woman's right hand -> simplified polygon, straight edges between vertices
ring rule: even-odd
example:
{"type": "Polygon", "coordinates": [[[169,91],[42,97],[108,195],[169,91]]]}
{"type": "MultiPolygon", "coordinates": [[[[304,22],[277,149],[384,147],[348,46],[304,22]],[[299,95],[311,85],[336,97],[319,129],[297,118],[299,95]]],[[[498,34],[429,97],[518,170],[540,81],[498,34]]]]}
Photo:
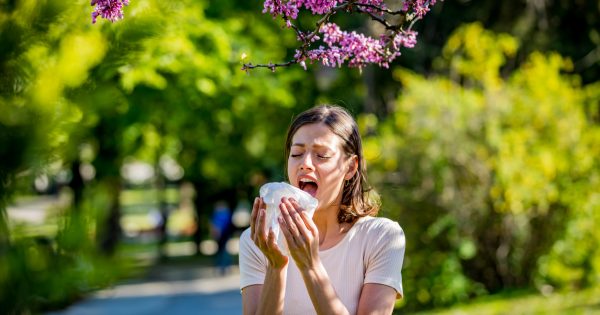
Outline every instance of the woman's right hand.
{"type": "Polygon", "coordinates": [[[253,241],[266,257],[269,263],[269,266],[276,269],[281,269],[287,266],[289,258],[285,255],[282,252],[277,245],[275,233],[269,228],[267,232],[266,217],[266,205],[260,197],[256,197],[254,201],[251,217],[251,237],[253,241]]]}

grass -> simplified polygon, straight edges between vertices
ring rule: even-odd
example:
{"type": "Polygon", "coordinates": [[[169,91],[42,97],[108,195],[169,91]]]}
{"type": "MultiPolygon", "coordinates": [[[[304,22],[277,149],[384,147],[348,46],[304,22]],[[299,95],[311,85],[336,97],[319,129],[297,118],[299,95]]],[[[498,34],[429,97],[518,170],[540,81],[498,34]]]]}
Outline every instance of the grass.
{"type": "Polygon", "coordinates": [[[553,293],[545,296],[538,294],[527,294],[512,296],[501,295],[482,298],[468,304],[460,305],[445,309],[438,309],[424,312],[410,313],[414,315],[519,315],[540,314],[559,315],[600,314],[600,287],[578,291],[553,293]]]}

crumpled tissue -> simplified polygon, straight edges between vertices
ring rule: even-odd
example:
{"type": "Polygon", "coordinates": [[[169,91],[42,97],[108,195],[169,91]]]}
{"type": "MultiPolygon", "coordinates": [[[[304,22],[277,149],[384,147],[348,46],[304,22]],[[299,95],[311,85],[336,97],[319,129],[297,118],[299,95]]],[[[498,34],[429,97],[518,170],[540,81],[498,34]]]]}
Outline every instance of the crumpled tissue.
{"type": "Polygon", "coordinates": [[[284,235],[280,230],[278,219],[281,215],[279,208],[282,197],[291,198],[295,199],[308,215],[308,216],[312,218],[319,201],[306,192],[285,182],[273,182],[265,184],[261,187],[259,192],[266,206],[266,218],[265,222],[267,226],[267,231],[271,227],[276,237],[277,243],[284,254],[288,255],[288,250],[284,235]]]}

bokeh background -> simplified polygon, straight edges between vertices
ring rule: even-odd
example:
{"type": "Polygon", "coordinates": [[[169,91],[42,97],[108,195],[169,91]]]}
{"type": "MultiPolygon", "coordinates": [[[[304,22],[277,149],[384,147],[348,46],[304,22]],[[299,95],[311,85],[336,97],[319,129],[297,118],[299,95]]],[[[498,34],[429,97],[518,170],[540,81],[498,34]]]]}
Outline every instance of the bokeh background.
{"type": "MultiPolygon", "coordinates": [[[[362,69],[328,68],[312,63],[305,72],[301,67],[241,71],[242,62],[264,63],[290,60],[297,44],[294,33],[262,11],[261,0],[191,1],[131,0],[123,21],[91,23],[89,1],[43,0],[0,0],[0,314],[32,314],[59,310],[125,280],[142,278],[161,265],[173,269],[218,266],[217,273],[202,276],[215,278],[236,272],[238,235],[248,225],[250,204],[262,183],[284,180],[283,136],[293,116],[315,104],[330,103],[346,107],[355,115],[362,131],[371,184],[379,191],[384,206],[381,214],[399,222],[406,232],[407,246],[403,272],[405,298],[397,303],[396,313],[442,312],[472,314],[600,314],[600,3],[594,0],[535,0],[491,1],[447,0],[437,3],[423,21],[415,23],[419,41],[387,70],[371,66],[362,69]],[[219,242],[218,222],[229,220],[227,242],[219,242]]],[[[374,22],[352,15],[334,17],[341,26],[368,33],[377,31],[374,22]]],[[[311,16],[304,16],[303,27],[311,26],[311,16]]]]}

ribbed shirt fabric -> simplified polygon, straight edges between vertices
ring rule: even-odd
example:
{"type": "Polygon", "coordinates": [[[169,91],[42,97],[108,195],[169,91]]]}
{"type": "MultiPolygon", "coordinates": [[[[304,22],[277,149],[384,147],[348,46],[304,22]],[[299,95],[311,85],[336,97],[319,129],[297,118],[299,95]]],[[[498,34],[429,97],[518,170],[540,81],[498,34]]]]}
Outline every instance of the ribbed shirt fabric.
{"type": "MultiPolygon", "coordinates": [[[[401,270],[405,251],[405,238],[404,233],[398,223],[385,218],[363,217],[358,220],[339,243],[328,249],[319,251],[320,258],[338,296],[351,315],[356,313],[362,286],[367,283],[374,283],[386,285],[395,289],[399,298],[403,295],[401,270]]],[[[257,284],[263,284],[268,263],[266,258],[250,238],[250,229],[246,229],[242,234],[240,241],[240,258],[241,288],[257,284]]],[[[289,315],[299,314],[303,315],[316,313],[301,275],[292,258],[288,266],[284,310],[284,314],[289,315]]]]}

